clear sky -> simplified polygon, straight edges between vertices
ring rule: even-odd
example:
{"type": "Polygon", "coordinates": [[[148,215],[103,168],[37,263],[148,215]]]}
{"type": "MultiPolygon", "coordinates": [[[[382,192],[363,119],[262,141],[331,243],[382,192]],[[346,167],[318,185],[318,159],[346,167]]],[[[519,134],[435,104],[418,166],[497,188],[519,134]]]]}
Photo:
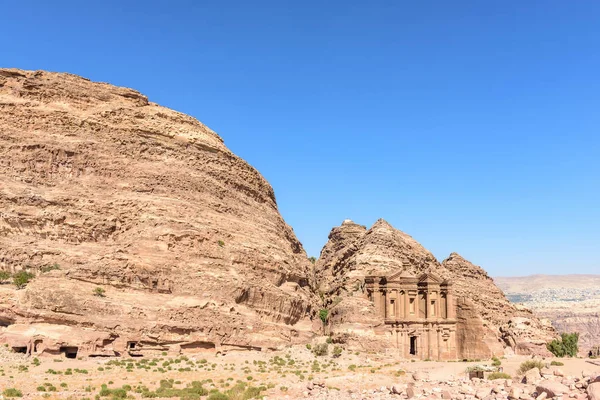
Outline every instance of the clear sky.
{"type": "Polygon", "coordinates": [[[491,275],[524,275],[532,273],[599,273],[600,215],[600,1],[351,1],[60,1],[1,1],[0,28],[0,66],[63,71],[140,90],[155,102],[195,116],[223,136],[227,146],[258,169],[274,187],[280,210],[310,254],[318,256],[331,228],[347,218],[369,226],[380,217],[413,236],[442,260],[453,250],[488,270],[491,275]]]}

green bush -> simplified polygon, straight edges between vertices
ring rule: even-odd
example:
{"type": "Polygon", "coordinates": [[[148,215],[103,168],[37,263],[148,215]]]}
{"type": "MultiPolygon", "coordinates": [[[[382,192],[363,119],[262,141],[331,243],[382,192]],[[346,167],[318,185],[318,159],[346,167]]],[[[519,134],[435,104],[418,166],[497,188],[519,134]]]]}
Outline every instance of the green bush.
{"type": "Polygon", "coordinates": [[[340,357],[342,353],[342,348],[339,346],[334,346],[333,351],[332,353],[333,357],[340,357]]]}
{"type": "Polygon", "coordinates": [[[498,358],[494,356],[493,358],[492,356],[492,366],[498,367],[499,366],[502,364],[499,358],[498,358]]]}
{"type": "Polygon", "coordinates": [[[0,270],[0,282],[7,280],[11,277],[11,275],[8,271],[0,270]]]}
{"type": "Polygon", "coordinates": [[[40,271],[43,273],[49,272],[53,270],[60,270],[60,268],[59,264],[55,263],[56,264],[44,266],[40,268],[40,271]]]}
{"type": "Polygon", "coordinates": [[[579,333],[563,333],[560,340],[555,339],[551,342],[547,344],[547,348],[554,356],[559,357],[566,357],[564,356],[574,357],[577,355],[578,349],[578,345],[579,333]]]}
{"type": "Polygon", "coordinates": [[[328,347],[329,347],[327,343],[320,343],[322,344],[318,344],[313,347],[313,353],[317,356],[324,356],[328,354],[328,347]]]}
{"type": "Polygon", "coordinates": [[[542,361],[534,360],[528,360],[522,363],[521,363],[520,367],[518,371],[519,374],[523,374],[528,371],[534,368],[542,369],[546,366],[545,365],[542,361]]]}
{"type": "Polygon", "coordinates": [[[3,395],[6,397],[22,397],[23,395],[21,391],[17,389],[13,388],[8,388],[3,391],[3,395]]]}
{"type": "Polygon", "coordinates": [[[326,309],[320,309],[319,312],[319,317],[324,325],[326,325],[328,320],[329,311],[326,309]]]}
{"type": "Polygon", "coordinates": [[[564,363],[563,363],[559,361],[552,361],[550,365],[553,366],[564,366],[564,363]]]}
{"type": "Polygon", "coordinates": [[[25,287],[34,276],[33,274],[23,270],[18,272],[13,275],[13,283],[20,289],[25,287]]]}
{"type": "Polygon", "coordinates": [[[503,379],[512,379],[512,378],[509,374],[502,372],[493,372],[489,374],[487,378],[488,380],[503,379]]]}
{"type": "Polygon", "coordinates": [[[230,397],[225,394],[222,393],[217,391],[212,393],[208,396],[207,400],[230,400],[230,397]]]}
{"type": "Polygon", "coordinates": [[[93,295],[99,297],[105,297],[105,290],[101,287],[96,287],[93,291],[93,295]]]}

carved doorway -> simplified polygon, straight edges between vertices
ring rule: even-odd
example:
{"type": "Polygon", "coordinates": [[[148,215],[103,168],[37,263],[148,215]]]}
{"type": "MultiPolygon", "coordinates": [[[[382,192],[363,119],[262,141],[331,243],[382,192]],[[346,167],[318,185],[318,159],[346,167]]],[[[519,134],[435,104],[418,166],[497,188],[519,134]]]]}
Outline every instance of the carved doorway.
{"type": "Polygon", "coordinates": [[[417,337],[415,336],[411,336],[410,339],[410,355],[417,355],[417,337]]]}

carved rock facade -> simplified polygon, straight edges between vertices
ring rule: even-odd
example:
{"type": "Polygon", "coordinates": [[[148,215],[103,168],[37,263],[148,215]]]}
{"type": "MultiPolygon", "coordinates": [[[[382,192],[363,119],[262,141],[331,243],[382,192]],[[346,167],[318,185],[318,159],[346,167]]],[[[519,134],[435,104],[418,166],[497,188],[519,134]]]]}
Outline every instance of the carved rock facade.
{"type": "Polygon", "coordinates": [[[448,280],[443,280],[432,273],[425,273],[417,277],[404,270],[387,277],[383,276],[366,276],[365,281],[365,287],[368,298],[374,304],[376,313],[383,318],[399,357],[405,358],[415,358],[437,360],[453,360],[457,358],[455,305],[452,290],[452,285],[448,280]]]}

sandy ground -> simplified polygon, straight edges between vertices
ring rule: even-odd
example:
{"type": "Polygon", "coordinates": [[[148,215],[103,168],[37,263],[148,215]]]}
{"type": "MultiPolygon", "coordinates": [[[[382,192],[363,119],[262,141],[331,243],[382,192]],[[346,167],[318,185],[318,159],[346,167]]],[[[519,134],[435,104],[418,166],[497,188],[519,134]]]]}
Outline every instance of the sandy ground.
{"type": "MultiPolygon", "coordinates": [[[[182,388],[194,381],[203,381],[203,387],[208,390],[215,389],[225,392],[240,381],[252,386],[266,388],[260,394],[270,399],[303,398],[309,381],[324,382],[327,387],[362,391],[410,381],[413,372],[427,372],[432,380],[466,379],[466,370],[469,366],[485,364],[490,365],[492,361],[474,362],[408,362],[374,354],[342,352],[341,357],[323,356],[317,357],[310,350],[299,346],[286,351],[274,352],[231,352],[225,355],[206,353],[187,354],[179,357],[170,357],[161,354],[132,358],[90,358],[72,359],[49,357],[38,357],[39,364],[33,357],[10,353],[6,348],[0,349],[0,389],[15,388],[23,393],[23,398],[32,399],[44,398],[53,399],[94,399],[100,392],[102,383],[111,388],[119,388],[126,384],[132,387],[127,396],[141,398],[140,388],[144,386],[151,391],[155,390],[162,380],[172,379],[174,388],[182,388]],[[45,386],[45,391],[40,391],[39,386],[45,386]],[[53,386],[57,391],[49,391],[53,386]]],[[[591,363],[585,359],[560,359],[564,364],[561,368],[567,375],[580,376],[584,370],[600,374],[600,366],[591,363]]],[[[529,357],[515,356],[501,360],[503,371],[514,377],[520,364],[529,357]]]]}

